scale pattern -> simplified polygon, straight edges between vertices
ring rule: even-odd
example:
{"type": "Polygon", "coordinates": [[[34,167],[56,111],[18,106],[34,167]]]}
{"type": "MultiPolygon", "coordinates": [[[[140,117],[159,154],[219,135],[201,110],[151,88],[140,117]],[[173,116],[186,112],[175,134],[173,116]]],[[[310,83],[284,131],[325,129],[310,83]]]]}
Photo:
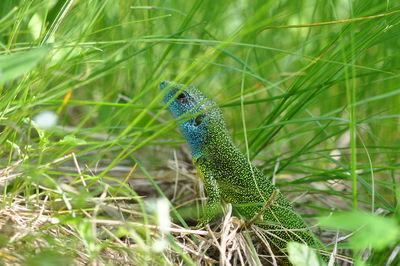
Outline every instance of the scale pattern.
{"type": "Polygon", "coordinates": [[[264,211],[254,223],[269,232],[265,235],[276,251],[284,251],[287,241],[295,241],[304,243],[315,248],[322,248],[322,244],[308,228],[305,222],[293,208],[289,202],[276,188],[258,169],[250,164],[247,159],[234,144],[226,128],[222,113],[214,101],[209,99],[193,86],[188,86],[167,81],[160,82],[160,87],[164,94],[164,100],[174,118],[178,120],[179,127],[191,148],[194,163],[203,181],[208,198],[206,205],[205,216],[200,220],[199,225],[204,225],[214,218],[218,213],[221,199],[232,204],[236,213],[241,217],[248,221],[261,212],[264,211]]]}

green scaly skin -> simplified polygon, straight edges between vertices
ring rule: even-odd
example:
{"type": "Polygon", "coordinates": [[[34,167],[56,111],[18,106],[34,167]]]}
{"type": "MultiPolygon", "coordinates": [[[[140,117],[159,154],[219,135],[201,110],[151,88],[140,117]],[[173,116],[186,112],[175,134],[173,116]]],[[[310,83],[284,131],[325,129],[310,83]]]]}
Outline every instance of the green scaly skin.
{"type": "Polygon", "coordinates": [[[308,228],[305,222],[293,208],[289,202],[265,176],[255,167],[250,164],[248,160],[234,144],[226,128],[222,113],[215,103],[193,87],[164,81],[160,83],[160,87],[164,94],[164,101],[172,115],[177,118],[180,130],[190,145],[192,153],[193,161],[203,181],[208,198],[205,210],[205,216],[200,220],[198,227],[206,224],[219,214],[221,199],[232,204],[233,208],[244,220],[249,221],[256,217],[254,224],[269,231],[265,235],[276,251],[280,253],[285,250],[287,242],[292,241],[304,243],[315,248],[322,248],[322,244],[308,228]]]}

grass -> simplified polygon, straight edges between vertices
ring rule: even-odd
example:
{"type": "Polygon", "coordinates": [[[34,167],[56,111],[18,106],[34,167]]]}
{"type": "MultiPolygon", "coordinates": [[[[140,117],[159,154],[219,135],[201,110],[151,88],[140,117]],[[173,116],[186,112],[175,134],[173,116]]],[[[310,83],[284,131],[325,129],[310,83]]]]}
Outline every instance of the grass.
{"type": "Polygon", "coordinates": [[[208,231],[190,229],[198,215],[196,209],[187,207],[193,203],[199,208],[204,197],[201,183],[191,164],[188,149],[173,120],[162,103],[158,85],[161,79],[196,85],[221,106],[234,141],[267,176],[273,176],[274,181],[311,225],[318,223],[322,225],[316,232],[341,264],[354,260],[367,265],[395,265],[399,260],[399,238],[380,243],[385,234],[399,235],[399,167],[400,61],[399,57],[400,17],[395,1],[364,0],[282,1],[221,1],[200,0],[192,1],[73,1],[17,0],[0,2],[0,193],[0,264],[52,265],[57,264],[210,264],[218,262],[258,264],[273,261],[248,232],[236,232],[240,221],[228,215],[222,220],[214,221],[208,231]],[[57,121],[55,127],[42,128],[40,115],[47,110],[57,121]],[[161,225],[166,218],[157,216],[165,206],[166,198],[174,222],[161,225]],[[335,229],[323,217],[337,218],[341,217],[335,229]],[[269,26],[283,26],[306,25],[301,27],[264,29],[269,26]],[[307,24],[345,20],[316,27],[307,24]]]}

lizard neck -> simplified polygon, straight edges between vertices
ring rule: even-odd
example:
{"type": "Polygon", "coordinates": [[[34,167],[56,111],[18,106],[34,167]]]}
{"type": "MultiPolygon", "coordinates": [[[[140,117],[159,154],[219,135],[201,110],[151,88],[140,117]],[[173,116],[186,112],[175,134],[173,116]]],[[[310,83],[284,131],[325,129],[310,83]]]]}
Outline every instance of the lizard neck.
{"type": "Polygon", "coordinates": [[[194,143],[188,142],[191,148],[192,154],[193,159],[197,159],[201,158],[204,160],[215,160],[216,158],[223,159],[221,158],[229,159],[230,156],[227,157],[228,154],[232,154],[232,152],[237,150],[236,146],[234,145],[230,135],[229,135],[227,131],[221,130],[223,131],[212,132],[208,132],[207,136],[203,142],[192,142],[194,143]]]}

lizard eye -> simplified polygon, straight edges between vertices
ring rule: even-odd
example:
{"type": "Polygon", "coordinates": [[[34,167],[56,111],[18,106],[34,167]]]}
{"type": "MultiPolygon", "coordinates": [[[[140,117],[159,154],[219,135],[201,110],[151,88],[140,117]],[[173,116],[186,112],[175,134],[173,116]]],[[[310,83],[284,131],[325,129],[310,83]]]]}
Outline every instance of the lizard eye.
{"type": "Polygon", "coordinates": [[[188,99],[185,93],[184,92],[180,93],[177,97],[177,100],[181,103],[187,103],[188,101],[188,99]]]}
{"type": "Polygon", "coordinates": [[[202,122],[205,116],[206,115],[202,114],[198,116],[197,116],[194,121],[193,124],[195,126],[199,126],[202,122]]]}

